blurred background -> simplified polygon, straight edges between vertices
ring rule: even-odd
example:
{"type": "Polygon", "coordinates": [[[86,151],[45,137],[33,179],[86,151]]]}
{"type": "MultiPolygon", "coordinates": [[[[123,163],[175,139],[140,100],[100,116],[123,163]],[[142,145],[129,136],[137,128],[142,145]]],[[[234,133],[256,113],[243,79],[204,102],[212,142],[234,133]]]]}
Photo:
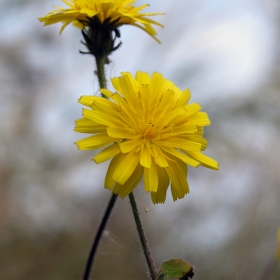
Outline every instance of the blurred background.
{"type": "MultiPolygon", "coordinates": [[[[206,129],[205,136],[209,142],[205,153],[219,161],[221,170],[215,171],[200,167],[196,169],[190,168],[188,178],[191,192],[185,198],[174,203],[169,192],[165,205],[153,205],[148,194],[139,186],[135,192],[143,222],[157,267],[170,258],[183,258],[194,266],[195,280],[242,279],[258,279],[275,252],[277,229],[280,225],[280,109],[280,71],[279,67],[280,3],[276,0],[201,0],[149,1],[137,1],[137,5],[150,2],[151,6],[144,11],[166,12],[166,16],[159,16],[155,19],[165,25],[164,29],[157,28],[160,45],[139,29],[125,26],[121,28],[122,47],[110,57],[111,62],[106,69],[107,77],[118,76],[121,71],[159,71],[182,89],[191,88],[193,102],[199,102],[210,117],[212,125],[206,129]]],[[[63,6],[62,1],[0,0],[1,7],[0,28],[0,205],[0,279],[59,280],[81,279],[90,246],[111,195],[103,186],[107,163],[97,165],[90,160],[97,152],[91,151],[78,151],[73,143],[84,136],[73,131],[74,120],[80,118],[82,106],[76,102],[81,95],[99,94],[93,57],[79,54],[78,50],[85,50],[80,41],[82,37],[80,31],[70,26],[59,36],[60,24],[45,27],[36,19],[51,10],[53,5],[63,6]]],[[[118,199],[100,246],[91,279],[105,280],[132,279],[147,279],[147,270],[130,208],[129,199],[118,199]]],[[[280,279],[279,264],[268,279],[280,279]]]]}

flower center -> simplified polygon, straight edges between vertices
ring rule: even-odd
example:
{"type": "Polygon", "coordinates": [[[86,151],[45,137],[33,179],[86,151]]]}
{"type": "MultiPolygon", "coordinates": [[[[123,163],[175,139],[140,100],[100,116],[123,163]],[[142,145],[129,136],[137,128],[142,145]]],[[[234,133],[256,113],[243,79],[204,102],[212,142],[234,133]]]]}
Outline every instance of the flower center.
{"type": "Polygon", "coordinates": [[[149,123],[150,124],[146,124],[141,127],[140,131],[144,137],[145,138],[149,140],[151,140],[157,137],[158,135],[158,131],[157,127],[153,124],[149,123]]]}

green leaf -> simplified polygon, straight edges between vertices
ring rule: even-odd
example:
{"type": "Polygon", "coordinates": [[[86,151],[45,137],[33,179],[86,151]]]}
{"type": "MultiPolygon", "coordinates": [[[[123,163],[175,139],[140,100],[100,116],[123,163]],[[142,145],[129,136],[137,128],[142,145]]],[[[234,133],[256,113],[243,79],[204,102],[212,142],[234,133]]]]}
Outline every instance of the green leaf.
{"type": "Polygon", "coordinates": [[[157,280],[162,280],[170,278],[176,278],[182,280],[188,280],[188,279],[193,277],[194,273],[193,272],[193,268],[190,264],[185,261],[181,259],[171,259],[171,260],[164,262],[161,267],[158,275],[157,280]]]}

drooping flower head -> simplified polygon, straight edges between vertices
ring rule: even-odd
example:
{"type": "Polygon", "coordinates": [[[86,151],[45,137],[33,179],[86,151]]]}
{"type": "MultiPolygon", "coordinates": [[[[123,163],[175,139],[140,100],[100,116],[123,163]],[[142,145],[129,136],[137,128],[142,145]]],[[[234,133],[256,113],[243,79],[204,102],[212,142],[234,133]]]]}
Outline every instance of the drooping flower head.
{"type": "Polygon", "coordinates": [[[69,8],[55,7],[56,9],[50,12],[44,17],[40,17],[39,20],[45,24],[43,25],[49,25],[61,22],[63,24],[60,30],[60,35],[65,27],[71,23],[80,29],[83,29],[87,26],[92,25],[92,21],[97,21],[107,28],[114,30],[123,25],[132,25],[142,29],[158,41],[158,40],[155,36],[156,32],[152,25],[162,26],[161,24],[147,17],[157,15],[161,15],[164,13],[141,13],[141,10],[150,5],[146,4],[138,7],[133,6],[136,0],[62,0],[69,8]]]}
{"type": "Polygon", "coordinates": [[[122,77],[116,77],[111,79],[113,87],[117,90],[114,93],[106,89],[99,90],[110,99],[93,96],[82,96],[78,102],[90,108],[83,108],[83,118],[76,121],[75,131],[94,135],[75,142],[79,149],[86,150],[105,148],[92,159],[98,164],[112,158],[105,178],[105,187],[122,197],[127,196],[137,185],[143,176],[144,187],[147,192],[151,192],[152,203],[165,203],[167,188],[171,181],[171,190],[174,201],[184,197],[189,191],[187,179],[187,165],[195,167],[200,165],[214,169],[218,169],[218,163],[200,152],[207,147],[207,142],[203,137],[203,126],[211,125],[207,113],[200,112],[201,106],[196,103],[188,104],[190,97],[190,90],[182,91],[171,82],[158,73],[153,73],[151,78],[148,73],[137,72],[135,78],[129,73],[122,73],[122,77]]]}

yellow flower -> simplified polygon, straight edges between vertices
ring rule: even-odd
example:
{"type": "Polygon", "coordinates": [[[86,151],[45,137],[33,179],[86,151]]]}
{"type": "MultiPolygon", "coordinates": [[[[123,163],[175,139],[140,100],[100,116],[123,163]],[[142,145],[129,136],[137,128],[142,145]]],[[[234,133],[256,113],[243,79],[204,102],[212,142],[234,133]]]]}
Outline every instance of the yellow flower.
{"type": "Polygon", "coordinates": [[[134,2],[137,0],[61,0],[70,8],[64,8],[55,6],[56,9],[50,12],[44,17],[40,17],[39,20],[45,24],[43,25],[49,25],[62,22],[63,24],[60,30],[60,35],[68,24],[73,23],[73,25],[81,29],[82,29],[90,25],[90,21],[97,19],[101,22],[101,24],[105,23],[106,26],[110,25],[111,30],[115,30],[122,25],[132,25],[138,27],[146,32],[159,42],[155,36],[156,32],[151,24],[163,27],[161,24],[148,18],[149,16],[160,15],[164,13],[141,13],[140,11],[150,5],[147,4],[138,7],[134,7],[134,2]]]}
{"type": "Polygon", "coordinates": [[[200,165],[214,169],[218,169],[218,162],[202,154],[201,150],[206,148],[207,142],[203,137],[203,126],[211,125],[206,113],[200,112],[201,106],[196,103],[188,104],[191,92],[187,89],[183,92],[171,82],[158,73],[153,73],[151,78],[148,73],[137,72],[135,79],[130,73],[126,72],[120,77],[116,77],[111,79],[113,85],[117,92],[113,93],[106,89],[99,90],[110,99],[93,96],[82,96],[78,102],[90,108],[83,108],[83,118],[76,120],[75,131],[94,135],[75,142],[80,150],[88,150],[106,147],[92,159],[98,164],[112,158],[105,178],[105,187],[122,197],[128,196],[143,177],[145,192],[151,192],[152,203],[164,203],[168,186],[171,180],[171,190],[174,201],[184,197],[189,191],[187,180],[187,165],[195,167],[200,165]]]}

